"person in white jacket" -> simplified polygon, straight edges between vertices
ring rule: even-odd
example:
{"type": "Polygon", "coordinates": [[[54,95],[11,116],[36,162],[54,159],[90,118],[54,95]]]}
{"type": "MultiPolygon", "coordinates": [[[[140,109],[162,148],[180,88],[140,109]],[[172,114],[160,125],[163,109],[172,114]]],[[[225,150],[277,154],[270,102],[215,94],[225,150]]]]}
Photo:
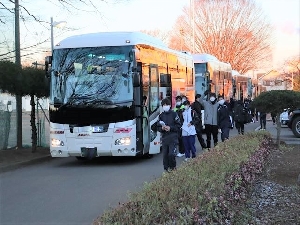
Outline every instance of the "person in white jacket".
{"type": "Polygon", "coordinates": [[[186,161],[191,158],[195,158],[196,156],[195,138],[197,133],[196,130],[195,125],[196,125],[201,122],[196,112],[191,108],[190,103],[187,99],[183,104],[185,109],[183,112],[183,116],[182,135],[182,140],[184,145],[186,161]]]}

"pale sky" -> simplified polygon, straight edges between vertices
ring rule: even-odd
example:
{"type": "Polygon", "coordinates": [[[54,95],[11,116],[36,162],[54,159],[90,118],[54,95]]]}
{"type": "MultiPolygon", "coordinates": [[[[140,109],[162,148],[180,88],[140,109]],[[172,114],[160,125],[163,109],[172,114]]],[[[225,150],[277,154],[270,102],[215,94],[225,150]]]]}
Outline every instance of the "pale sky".
{"type": "MultiPolygon", "coordinates": [[[[31,44],[50,38],[50,17],[53,17],[54,21],[65,21],[68,23],[64,29],[54,28],[54,43],[58,42],[62,39],[75,34],[100,32],[107,31],[132,31],[158,29],[171,29],[177,17],[181,15],[183,6],[190,4],[190,0],[132,0],[122,3],[111,3],[101,3],[101,1],[97,1],[98,14],[92,11],[92,6],[86,7],[82,4],[80,6],[80,11],[70,9],[69,12],[60,5],[57,0],[41,0],[37,1],[27,0],[20,0],[20,4],[24,5],[29,12],[38,18],[49,23],[42,26],[36,22],[26,23],[22,23],[21,38],[21,47],[25,47],[31,44]]],[[[283,61],[283,59],[299,54],[300,44],[300,24],[299,20],[300,14],[300,0],[257,0],[275,27],[275,49],[273,50],[274,56],[273,65],[275,66],[283,61]]],[[[14,30],[13,26],[11,30],[7,29],[3,30],[0,27],[0,31],[5,32],[6,36],[13,35],[14,30]]],[[[50,40],[44,45],[44,50],[50,50],[50,40]]],[[[8,0],[1,0],[5,5],[9,5],[8,0]]],[[[7,51],[0,47],[0,54],[7,51]]],[[[11,16],[11,21],[13,21],[13,16],[11,16]]],[[[106,1],[111,2],[111,0],[106,1]]]]}

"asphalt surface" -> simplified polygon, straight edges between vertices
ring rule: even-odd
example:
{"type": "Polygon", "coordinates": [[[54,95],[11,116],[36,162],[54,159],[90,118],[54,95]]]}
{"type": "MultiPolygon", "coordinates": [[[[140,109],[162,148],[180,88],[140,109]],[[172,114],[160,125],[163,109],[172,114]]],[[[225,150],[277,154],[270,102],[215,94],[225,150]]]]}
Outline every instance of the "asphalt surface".
{"type": "MultiPolygon", "coordinates": [[[[40,163],[45,161],[51,159],[50,153],[49,152],[49,148],[40,148],[35,154],[31,153],[30,147],[25,149],[20,149],[0,150],[0,172],[3,172],[19,168],[20,167],[36,163],[40,163]]],[[[286,126],[281,127],[281,134],[280,136],[282,141],[286,142],[286,144],[300,144],[300,139],[295,138],[291,130],[286,126]]],[[[267,122],[267,129],[272,135],[275,140],[276,138],[277,130],[275,125],[269,120],[267,122]]],[[[261,128],[258,122],[245,125],[245,132],[252,131],[256,130],[257,131],[261,128]]],[[[237,131],[234,127],[234,129],[230,130],[230,137],[237,135],[237,131]]],[[[199,144],[196,140],[196,145],[197,149],[201,149],[199,144]]],[[[206,135],[203,135],[204,140],[206,135]]]]}
{"type": "MultiPolygon", "coordinates": [[[[19,161],[20,166],[0,174],[1,185],[0,186],[0,224],[6,225],[33,224],[63,224],[91,224],[92,220],[101,214],[110,207],[115,207],[120,203],[127,201],[128,193],[139,191],[145,182],[150,182],[161,176],[163,172],[162,161],[162,154],[159,154],[150,159],[144,159],[128,157],[104,157],[88,162],[81,162],[72,157],[68,158],[50,158],[47,156],[42,158],[46,160],[39,160],[35,159],[32,163],[19,161]]],[[[245,132],[252,131],[259,127],[258,123],[246,124],[245,132]]],[[[292,135],[291,131],[284,127],[282,135],[292,135]]],[[[177,158],[178,167],[184,162],[184,157],[177,158]]],[[[201,154],[199,143],[196,141],[197,154],[201,154]]],[[[268,121],[267,130],[273,130],[272,124],[268,121]]],[[[231,130],[230,136],[235,136],[237,133],[236,129],[231,130]]]]}
{"type": "MultiPolygon", "coordinates": [[[[0,155],[2,159],[0,161],[0,172],[4,172],[28,165],[36,163],[41,163],[50,159],[51,157],[49,152],[49,148],[43,148],[36,153],[31,154],[31,149],[29,148],[25,150],[26,152],[21,155],[18,151],[13,150],[15,152],[10,154],[5,151],[12,151],[10,150],[0,150],[0,155]],[[5,156],[4,153],[3,151],[5,152],[5,156]]],[[[281,126],[280,140],[285,142],[287,144],[300,145],[300,139],[295,137],[290,129],[286,126],[281,126]]],[[[267,122],[267,131],[271,133],[274,140],[276,139],[277,135],[277,129],[275,124],[274,126],[270,118],[267,122]]],[[[245,127],[245,132],[254,130],[259,132],[260,126],[259,121],[254,123],[246,124],[245,127]]],[[[237,135],[237,131],[235,128],[230,131],[230,136],[234,136],[237,135]]],[[[198,141],[196,141],[196,147],[200,148],[198,141]]],[[[205,140],[205,135],[203,135],[203,136],[205,140]]],[[[220,136],[219,139],[220,141],[220,136]]]]}

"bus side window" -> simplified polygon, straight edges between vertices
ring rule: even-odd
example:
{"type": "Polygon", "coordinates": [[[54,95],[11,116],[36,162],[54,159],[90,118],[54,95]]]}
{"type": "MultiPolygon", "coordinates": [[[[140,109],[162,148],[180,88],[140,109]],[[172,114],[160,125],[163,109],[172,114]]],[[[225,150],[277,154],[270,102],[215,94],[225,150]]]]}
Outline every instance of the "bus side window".
{"type": "Polygon", "coordinates": [[[150,113],[154,112],[159,106],[159,75],[157,65],[152,65],[150,68],[150,80],[151,78],[150,87],[150,113]]]}

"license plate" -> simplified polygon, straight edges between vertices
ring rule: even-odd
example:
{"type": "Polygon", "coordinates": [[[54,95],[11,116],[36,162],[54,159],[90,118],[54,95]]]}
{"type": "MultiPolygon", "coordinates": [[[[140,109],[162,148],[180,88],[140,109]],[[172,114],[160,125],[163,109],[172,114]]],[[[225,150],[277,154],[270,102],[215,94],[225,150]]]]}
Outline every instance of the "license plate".
{"type": "Polygon", "coordinates": [[[97,148],[95,147],[96,148],[91,148],[81,147],[81,154],[83,157],[92,158],[96,157],[97,155],[97,148]]]}

